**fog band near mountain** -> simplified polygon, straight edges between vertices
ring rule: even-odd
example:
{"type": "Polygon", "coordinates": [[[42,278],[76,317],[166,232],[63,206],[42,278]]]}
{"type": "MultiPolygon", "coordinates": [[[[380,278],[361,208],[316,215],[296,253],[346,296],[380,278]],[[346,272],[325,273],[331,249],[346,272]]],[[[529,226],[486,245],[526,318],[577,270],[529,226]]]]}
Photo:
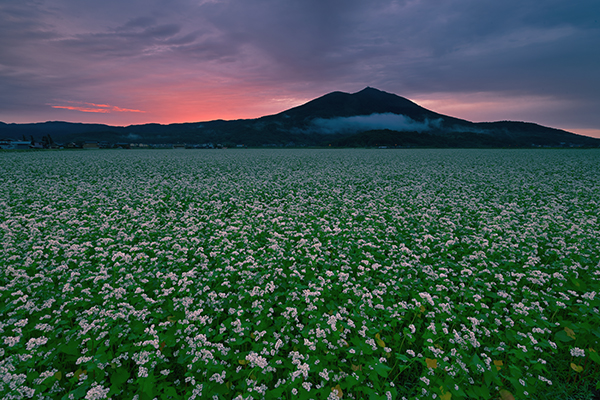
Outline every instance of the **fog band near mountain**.
{"type": "Polygon", "coordinates": [[[332,118],[330,119],[317,118],[312,121],[312,125],[313,131],[326,134],[347,133],[381,129],[387,129],[397,131],[405,131],[422,132],[441,128],[443,120],[441,118],[433,120],[426,119],[424,122],[418,122],[404,115],[389,113],[380,113],[382,114],[361,115],[357,116],[332,118]]]}

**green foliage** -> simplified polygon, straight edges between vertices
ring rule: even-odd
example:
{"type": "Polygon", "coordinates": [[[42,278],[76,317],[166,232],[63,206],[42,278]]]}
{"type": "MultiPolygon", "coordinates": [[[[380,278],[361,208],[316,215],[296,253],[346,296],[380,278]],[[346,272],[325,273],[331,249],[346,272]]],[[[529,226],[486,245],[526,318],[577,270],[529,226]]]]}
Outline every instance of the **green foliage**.
{"type": "Polygon", "coordinates": [[[599,159],[597,152],[542,151],[422,150],[387,152],[360,150],[251,150],[243,152],[188,152],[0,153],[0,237],[4,251],[0,252],[0,398],[82,399],[87,398],[139,399],[224,398],[286,399],[295,398],[423,398],[454,399],[589,398],[600,376],[600,292],[598,222],[600,204],[599,159]]]}

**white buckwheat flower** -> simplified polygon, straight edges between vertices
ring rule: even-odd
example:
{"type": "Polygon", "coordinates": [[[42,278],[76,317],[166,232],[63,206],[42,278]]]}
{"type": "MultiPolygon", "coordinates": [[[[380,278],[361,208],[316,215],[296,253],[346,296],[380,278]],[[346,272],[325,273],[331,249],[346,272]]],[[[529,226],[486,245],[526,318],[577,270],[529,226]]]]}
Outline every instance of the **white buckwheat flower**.
{"type": "Polygon", "coordinates": [[[88,400],[93,400],[102,399],[106,398],[108,393],[110,390],[110,388],[106,388],[97,384],[98,383],[94,383],[94,385],[90,388],[86,394],[85,399],[88,400]]]}
{"type": "Polygon", "coordinates": [[[569,350],[572,357],[585,357],[585,350],[578,348],[573,348],[569,350]]]}

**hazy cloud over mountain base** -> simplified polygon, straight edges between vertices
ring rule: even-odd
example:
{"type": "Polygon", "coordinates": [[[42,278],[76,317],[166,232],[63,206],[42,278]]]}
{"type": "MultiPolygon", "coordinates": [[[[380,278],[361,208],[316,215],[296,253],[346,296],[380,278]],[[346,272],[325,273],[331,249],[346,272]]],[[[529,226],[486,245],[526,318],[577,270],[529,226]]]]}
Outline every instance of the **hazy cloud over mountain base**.
{"type": "Polygon", "coordinates": [[[341,133],[348,133],[379,129],[387,129],[397,131],[405,131],[422,132],[441,128],[443,120],[440,118],[432,121],[428,120],[421,122],[416,121],[406,116],[392,113],[383,113],[381,114],[376,114],[346,117],[342,117],[327,119],[317,118],[312,121],[312,131],[328,134],[341,133]]]}

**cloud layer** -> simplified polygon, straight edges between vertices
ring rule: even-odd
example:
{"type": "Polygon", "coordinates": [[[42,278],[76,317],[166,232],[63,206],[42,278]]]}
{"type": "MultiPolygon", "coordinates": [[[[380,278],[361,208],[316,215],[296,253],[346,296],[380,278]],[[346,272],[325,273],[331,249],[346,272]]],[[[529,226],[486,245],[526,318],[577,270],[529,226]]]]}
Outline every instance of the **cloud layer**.
{"type": "Polygon", "coordinates": [[[413,0],[316,0],[294,1],[266,0],[141,0],[92,2],[76,0],[3,0],[0,4],[0,120],[11,123],[55,119],[112,123],[199,121],[208,119],[255,117],[280,111],[333,90],[352,92],[371,86],[416,100],[458,99],[452,108],[463,112],[454,116],[469,119],[523,119],[567,129],[600,129],[600,80],[597,73],[600,67],[600,17],[590,10],[598,9],[597,0],[564,1],[507,0],[500,2],[473,0],[447,0],[432,2],[413,0]],[[81,103],[116,104],[122,109],[146,111],[141,113],[115,111],[93,113],[75,109],[57,108],[56,99],[81,103]],[[528,105],[532,117],[520,114],[513,104],[523,98],[545,100],[528,105]],[[474,98],[494,98],[498,107],[480,107],[474,98]]]}
{"type": "Polygon", "coordinates": [[[422,122],[415,121],[410,118],[402,115],[387,113],[376,114],[326,119],[318,118],[313,120],[311,128],[312,130],[327,134],[355,132],[380,129],[386,129],[398,131],[405,131],[422,132],[441,127],[442,123],[442,119],[437,119],[433,121],[426,120],[422,122]]]}

